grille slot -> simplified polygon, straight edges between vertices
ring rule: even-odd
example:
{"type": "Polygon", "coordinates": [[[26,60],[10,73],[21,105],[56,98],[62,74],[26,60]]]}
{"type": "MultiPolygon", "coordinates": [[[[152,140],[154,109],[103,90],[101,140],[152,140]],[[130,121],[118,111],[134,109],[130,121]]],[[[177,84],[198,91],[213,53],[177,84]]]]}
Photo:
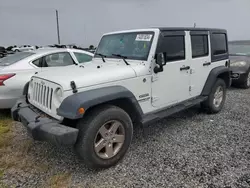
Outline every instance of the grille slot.
{"type": "Polygon", "coordinates": [[[54,90],[45,84],[37,83],[39,82],[34,82],[33,92],[33,96],[32,98],[34,102],[40,106],[51,110],[52,106],[52,100],[53,92],[54,90]]]}

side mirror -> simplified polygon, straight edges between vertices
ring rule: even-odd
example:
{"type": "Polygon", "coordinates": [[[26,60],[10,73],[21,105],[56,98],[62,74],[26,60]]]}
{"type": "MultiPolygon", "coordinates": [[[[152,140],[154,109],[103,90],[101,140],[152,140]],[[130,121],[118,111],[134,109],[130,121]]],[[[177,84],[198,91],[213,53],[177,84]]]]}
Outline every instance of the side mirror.
{"type": "Polygon", "coordinates": [[[158,53],[156,56],[156,62],[157,66],[154,68],[154,72],[156,73],[164,71],[163,70],[163,66],[166,65],[166,62],[164,53],[158,53]]]}
{"type": "Polygon", "coordinates": [[[156,56],[156,64],[158,64],[160,66],[164,66],[166,63],[164,53],[158,53],[156,56]]]}

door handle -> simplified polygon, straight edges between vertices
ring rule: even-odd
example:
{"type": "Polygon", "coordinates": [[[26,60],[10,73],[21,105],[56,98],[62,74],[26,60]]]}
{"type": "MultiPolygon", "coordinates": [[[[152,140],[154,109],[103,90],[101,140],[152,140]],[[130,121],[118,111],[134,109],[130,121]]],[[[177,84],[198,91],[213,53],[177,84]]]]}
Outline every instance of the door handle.
{"type": "Polygon", "coordinates": [[[211,62],[206,62],[208,63],[204,63],[203,66],[207,66],[211,65],[211,62]]]}
{"type": "Polygon", "coordinates": [[[189,70],[190,68],[190,66],[183,66],[185,67],[181,67],[180,70],[181,71],[185,70],[189,70]]]}

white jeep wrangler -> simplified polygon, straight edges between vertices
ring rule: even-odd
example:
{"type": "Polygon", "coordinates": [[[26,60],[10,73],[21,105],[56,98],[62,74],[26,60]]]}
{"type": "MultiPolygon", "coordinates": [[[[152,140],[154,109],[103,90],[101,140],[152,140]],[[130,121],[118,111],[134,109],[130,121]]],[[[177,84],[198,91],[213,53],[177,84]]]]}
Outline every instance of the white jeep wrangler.
{"type": "Polygon", "coordinates": [[[230,76],[228,54],[227,31],[220,29],[185,28],[151,28],[153,29],[130,30],[105,34],[100,41],[92,62],[85,65],[59,69],[55,72],[51,71],[43,72],[33,76],[24,89],[27,93],[25,99],[20,99],[12,109],[12,118],[17,121],[21,121],[35,140],[46,141],[59,145],[71,145],[75,147],[77,153],[86,164],[93,168],[106,168],[116,164],[124,156],[130,145],[133,133],[133,127],[135,123],[143,125],[147,124],[198,104],[212,114],[220,111],[224,105],[226,94],[226,89],[231,83],[230,76]]]}

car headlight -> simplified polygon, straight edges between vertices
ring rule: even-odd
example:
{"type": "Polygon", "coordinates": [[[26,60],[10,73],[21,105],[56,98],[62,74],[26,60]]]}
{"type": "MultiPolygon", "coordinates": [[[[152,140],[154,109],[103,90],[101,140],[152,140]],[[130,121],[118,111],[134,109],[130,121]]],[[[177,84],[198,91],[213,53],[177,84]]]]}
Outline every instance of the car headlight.
{"type": "Polygon", "coordinates": [[[239,62],[234,62],[229,65],[232,66],[237,66],[241,67],[246,66],[246,62],[244,61],[237,61],[239,62]]]}
{"type": "Polygon", "coordinates": [[[55,92],[55,98],[58,103],[61,103],[62,101],[63,96],[63,92],[61,88],[57,88],[55,92]]]}

